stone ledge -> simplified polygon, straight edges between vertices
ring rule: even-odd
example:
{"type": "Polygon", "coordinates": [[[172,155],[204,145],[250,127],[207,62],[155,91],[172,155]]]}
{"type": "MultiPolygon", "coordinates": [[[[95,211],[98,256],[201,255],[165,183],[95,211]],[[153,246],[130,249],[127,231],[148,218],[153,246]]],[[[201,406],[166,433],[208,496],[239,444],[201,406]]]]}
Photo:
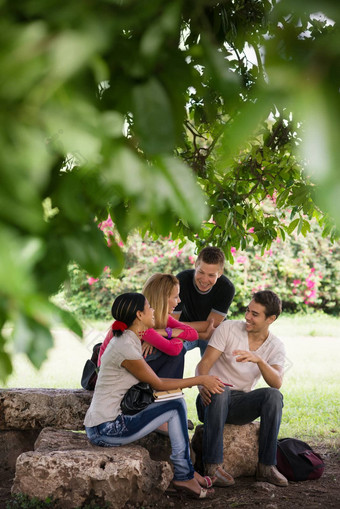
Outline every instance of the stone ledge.
{"type": "Polygon", "coordinates": [[[83,429],[83,420],[92,398],[92,392],[81,389],[5,389],[0,391],[0,430],[26,430],[33,429],[40,430],[46,427],[55,427],[61,429],[78,430],[83,429]]]}
{"type": "MultiPolygon", "coordinates": [[[[247,476],[251,476],[255,475],[258,461],[258,452],[259,430],[260,426],[259,422],[254,422],[240,426],[228,424],[224,426],[223,443],[224,469],[234,477],[247,476]]],[[[191,444],[196,457],[195,462],[195,469],[203,473],[202,454],[203,424],[196,427],[191,444]]]]}
{"type": "Polygon", "coordinates": [[[128,503],[133,506],[140,505],[146,505],[157,502],[167,488],[173,475],[169,463],[165,461],[153,461],[147,450],[140,446],[133,444],[122,447],[104,448],[91,445],[85,434],[72,432],[47,429],[42,431],[36,442],[34,451],[21,454],[17,459],[16,472],[12,493],[22,493],[44,499],[48,496],[60,501],[60,507],[67,509],[77,507],[94,500],[98,502],[108,502],[118,509],[122,508],[128,503]]]}

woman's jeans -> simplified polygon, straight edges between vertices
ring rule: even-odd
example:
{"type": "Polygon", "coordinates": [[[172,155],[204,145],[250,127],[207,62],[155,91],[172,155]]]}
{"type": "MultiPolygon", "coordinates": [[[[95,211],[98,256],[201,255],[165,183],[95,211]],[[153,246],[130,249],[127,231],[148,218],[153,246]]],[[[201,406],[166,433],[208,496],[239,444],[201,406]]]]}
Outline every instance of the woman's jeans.
{"type": "Polygon", "coordinates": [[[170,458],[174,467],[174,480],[183,481],[192,479],[194,475],[194,469],[190,458],[189,439],[187,425],[187,413],[186,404],[184,398],[180,398],[162,402],[156,402],[151,404],[143,410],[132,416],[120,414],[115,421],[109,421],[93,427],[85,427],[87,435],[91,443],[98,446],[107,447],[125,445],[135,441],[150,433],[166,422],[168,422],[168,429],[172,451],[170,458]]]}
{"type": "Polygon", "coordinates": [[[200,353],[202,358],[208,345],[208,340],[197,339],[199,340],[191,341],[184,341],[183,346],[184,344],[185,353],[197,347],[201,348],[200,349],[200,353]]]}
{"type": "Polygon", "coordinates": [[[171,356],[164,353],[165,352],[157,351],[147,356],[145,360],[157,375],[158,377],[163,378],[171,378],[182,379],[184,371],[184,356],[186,351],[183,347],[181,351],[177,356],[171,356]]]}
{"type": "Polygon", "coordinates": [[[210,404],[205,407],[199,394],[196,401],[197,412],[200,421],[204,422],[203,443],[203,463],[223,464],[223,433],[225,423],[243,425],[251,422],[260,416],[259,455],[259,462],[268,465],[276,465],[277,439],[281,421],[283,402],[283,396],[277,389],[268,387],[253,390],[248,392],[233,390],[226,386],[224,393],[212,395],[210,404]]]}

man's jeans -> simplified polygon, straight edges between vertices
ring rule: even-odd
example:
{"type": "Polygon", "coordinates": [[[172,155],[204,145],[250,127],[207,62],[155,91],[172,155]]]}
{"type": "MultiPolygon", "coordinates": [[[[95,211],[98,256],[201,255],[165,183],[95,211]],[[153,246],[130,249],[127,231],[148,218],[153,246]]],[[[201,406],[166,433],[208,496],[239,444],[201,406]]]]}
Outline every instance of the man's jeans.
{"type": "Polygon", "coordinates": [[[260,416],[259,457],[259,462],[268,465],[276,465],[277,439],[281,421],[283,402],[283,396],[277,389],[268,387],[246,392],[231,389],[227,386],[223,394],[216,394],[211,396],[211,403],[205,407],[199,394],[196,401],[197,412],[200,421],[204,422],[203,443],[203,460],[205,464],[209,463],[219,464],[223,463],[223,430],[226,423],[230,424],[243,425],[251,422],[260,416]]]}
{"type": "Polygon", "coordinates": [[[114,421],[109,421],[93,427],[85,427],[86,432],[90,442],[97,446],[108,447],[125,445],[135,441],[150,433],[166,422],[168,422],[168,428],[172,451],[170,458],[174,467],[174,480],[182,481],[192,479],[194,475],[194,469],[190,457],[189,441],[187,423],[187,413],[186,404],[184,398],[155,403],[153,403],[140,412],[132,416],[120,414],[114,421]]]}

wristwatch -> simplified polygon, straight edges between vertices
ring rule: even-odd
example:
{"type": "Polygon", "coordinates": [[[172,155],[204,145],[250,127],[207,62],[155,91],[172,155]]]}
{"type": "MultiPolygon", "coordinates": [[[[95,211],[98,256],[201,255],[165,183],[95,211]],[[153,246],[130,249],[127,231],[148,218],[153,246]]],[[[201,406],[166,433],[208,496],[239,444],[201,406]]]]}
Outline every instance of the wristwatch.
{"type": "Polygon", "coordinates": [[[165,331],[167,334],[168,339],[171,339],[172,337],[172,331],[173,329],[169,327],[167,327],[166,326],[165,331]]]}

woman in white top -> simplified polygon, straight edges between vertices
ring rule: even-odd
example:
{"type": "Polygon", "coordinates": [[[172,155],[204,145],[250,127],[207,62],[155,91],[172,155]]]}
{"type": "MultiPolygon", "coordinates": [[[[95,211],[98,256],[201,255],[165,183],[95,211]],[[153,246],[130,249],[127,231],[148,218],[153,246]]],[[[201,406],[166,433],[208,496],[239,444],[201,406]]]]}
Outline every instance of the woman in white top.
{"type": "Polygon", "coordinates": [[[113,338],[108,345],[101,359],[101,365],[92,401],[84,420],[87,436],[94,445],[106,447],[124,445],[137,440],[155,430],[167,421],[172,450],[171,458],[174,468],[173,486],[178,490],[184,491],[195,498],[205,498],[212,495],[213,491],[201,488],[211,486],[211,478],[206,479],[195,472],[190,457],[186,404],[184,398],[180,398],[151,404],[135,415],[123,415],[120,408],[121,400],[130,387],[140,381],[148,383],[156,390],[167,390],[190,387],[194,385],[203,385],[211,394],[219,394],[223,392],[224,386],[217,376],[206,375],[183,379],[159,378],[143,359],[141,341],[146,330],[154,326],[154,312],[144,295],[137,293],[126,293],[116,298],[112,307],[112,314],[116,320],[113,338]]]}

